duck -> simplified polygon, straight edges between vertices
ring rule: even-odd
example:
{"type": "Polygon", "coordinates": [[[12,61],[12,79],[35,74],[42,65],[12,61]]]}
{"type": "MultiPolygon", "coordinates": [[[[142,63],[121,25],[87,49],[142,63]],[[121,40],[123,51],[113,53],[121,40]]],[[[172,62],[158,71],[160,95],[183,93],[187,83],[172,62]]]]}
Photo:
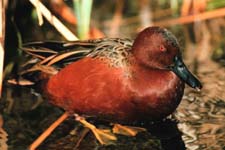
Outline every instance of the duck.
{"type": "MultiPolygon", "coordinates": [[[[92,131],[98,141],[102,144],[106,144],[117,139],[115,134],[120,134],[135,136],[137,132],[144,131],[144,129],[138,127],[126,126],[135,122],[145,122],[163,119],[175,111],[182,99],[184,93],[185,83],[198,91],[203,87],[201,83],[188,69],[184,63],[182,58],[181,49],[176,38],[171,32],[164,28],[156,26],[148,27],[141,31],[134,40],[123,38],[105,38],[88,40],[57,42],[53,41],[39,42],[32,42],[23,45],[23,50],[32,57],[24,66],[25,69],[19,74],[24,78],[28,80],[33,84],[39,84],[43,95],[48,99],[50,103],[65,110],[65,113],[59,118],[57,126],[69,116],[74,116],[76,120],[92,131]],[[112,130],[104,130],[98,128],[86,120],[90,118],[98,120],[103,120],[111,123],[115,123],[112,130]]],[[[31,150],[35,149],[48,135],[42,134],[30,147],[31,150]]],[[[49,128],[50,132],[54,129],[49,128]]]]}

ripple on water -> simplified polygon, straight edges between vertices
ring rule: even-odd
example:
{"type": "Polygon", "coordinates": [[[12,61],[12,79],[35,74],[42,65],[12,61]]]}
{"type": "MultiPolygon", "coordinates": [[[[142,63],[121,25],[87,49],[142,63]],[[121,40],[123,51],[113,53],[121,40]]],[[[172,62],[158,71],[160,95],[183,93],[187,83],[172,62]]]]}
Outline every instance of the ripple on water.
{"type": "Polygon", "coordinates": [[[225,76],[221,76],[225,74],[225,69],[215,64],[210,64],[205,68],[200,68],[199,73],[200,78],[203,83],[203,88],[201,92],[202,93],[198,93],[189,88],[185,91],[185,95],[176,113],[175,112],[175,116],[179,121],[178,126],[179,130],[183,133],[182,138],[187,148],[191,150],[199,150],[203,149],[212,150],[220,150],[225,149],[225,105],[225,76]],[[209,71],[213,69],[215,71],[209,71]]]}

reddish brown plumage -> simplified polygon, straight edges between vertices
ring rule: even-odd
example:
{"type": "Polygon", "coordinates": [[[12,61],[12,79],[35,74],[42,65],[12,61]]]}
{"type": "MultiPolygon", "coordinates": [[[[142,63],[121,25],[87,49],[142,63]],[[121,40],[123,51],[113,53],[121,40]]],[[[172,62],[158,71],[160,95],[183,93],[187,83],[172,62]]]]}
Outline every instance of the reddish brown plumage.
{"type": "Polygon", "coordinates": [[[62,69],[57,75],[51,77],[46,87],[47,91],[51,96],[50,96],[52,103],[64,108],[66,110],[70,112],[74,112],[90,116],[96,116],[119,117],[115,113],[121,114],[121,118],[124,115],[119,111],[126,109],[127,105],[123,105],[120,103],[125,103],[130,96],[129,91],[126,90],[126,82],[127,78],[122,78],[125,74],[123,70],[119,68],[113,68],[108,65],[104,63],[100,60],[91,58],[85,58],[62,69]]]}
{"type": "Polygon", "coordinates": [[[122,68],[118,68],[108,67],[110,66],[101,60],[90,58],[85,58],[64,68],[56,75],[50,78],[46,88],[48,93],[51,95],[50,98],[53,104],[55,104],[70,112],[95,117],[99,119],[105,119],[113,121],[131,122],[134,121],[148,120],[159,119],[165,117],[175,110],[180,101],[183,94],[184,85],[174,73],[162,70],[159,71],[155,70],[147,70],[138,65],[130,66],[132,71],[132,77],[129,76],[128,72],[122,68]],[[179,93],[176,95],[173,93],[179,93]]]}
{"type": "MultiPolygon", "coordinates": [[[[187,69],[182,60],[178,43],[175,37],[168,30],[157,27],[150,27],[141,32],[134,41],[133,46],[131,46],[131,41],[126,39],[102,39],[91,41],[84,41],[65,44],[51,43],[45,47],[55,47],[61,50],[65,47],[72,50],[73,54],[69,54],[66,58],[60,60],[63,64],[69,61],[74,54],[79,55],[75,59],[75,61],[61,69],[57,74],[50,77],[44,89],[45,92],[52,103],[64,109],[69,112],[89,117],[94,117],[98,119],[102,119],[109,120],[113,122],[131,122],[161,119],[172,113],[176,108],[182,99],[184,88],[184,82],[188,83],[192,88],[201,88],[201,84],[187,69]],[[76,53],[75,48],[88,49],[81,53],[76,53]],[[86,57],[80,58],[84,52],[86,57]]],[[[58,63],[58,59],[62,55],[58,55],[44,62],[48,66],[50,62],[58,63]]],[[[55,51],[49,50],[45,56],[47,60],[50,53],[56,55],[55,51]]],[[[32,49],[29,51],[39,56],[43,51],[36,52],[32,49]]],[[[38,47],[43,47],[43,42],[38,47]]],[[[39,45],[31,44],[31,46],[37,46],[39,45]]]]}

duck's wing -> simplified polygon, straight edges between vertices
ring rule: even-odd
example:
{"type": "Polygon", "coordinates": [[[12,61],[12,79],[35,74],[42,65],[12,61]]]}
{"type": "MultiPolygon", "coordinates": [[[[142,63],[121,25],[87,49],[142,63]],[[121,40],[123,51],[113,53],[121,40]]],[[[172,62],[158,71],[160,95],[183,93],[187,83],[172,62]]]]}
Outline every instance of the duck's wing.
{"type": "Polygon", "coordinates": [[[49,75],[56,74],[59,70],[63,68],[69,64],[85,57],[102,57],[111,58],[115,57],[116,58],[111,60],[116,61],[113,63],[121,65],[126,60],[124,60],[129,53],[132,44],[132,40],[127,39],[113,38],[101,38],[103,39],[89,40],[82,41],[62,42],[56,42],[52,41],[42,42],[35,42],[24,44],[21,49],[27,53],[31,58],[23,66],[23,68],[20,74],[22,77],[30,80],[37,79],[37,76],[40,76],[40,73],[45,73],[49,75]],[[118,59],[118,57],[121,58],[123,59],[118,59]]]}
{"type": "Polygon", "coordinates": [[[32,57],[29,61],[34,64],[39,64],[48,66],[52,66],[52,65],[58,68],[61,68],[66,65],[66,62],[72,62],[82,58],[89,54],[95,46],[94,43],[84,41],[66,42],[57,42],[49,41],[47,42],[35,42],[24,44],[22,48],[21,49],[25,52],[32,57]],[[32,60],[36,60],[36,62],[34,61],[32,60]]]}

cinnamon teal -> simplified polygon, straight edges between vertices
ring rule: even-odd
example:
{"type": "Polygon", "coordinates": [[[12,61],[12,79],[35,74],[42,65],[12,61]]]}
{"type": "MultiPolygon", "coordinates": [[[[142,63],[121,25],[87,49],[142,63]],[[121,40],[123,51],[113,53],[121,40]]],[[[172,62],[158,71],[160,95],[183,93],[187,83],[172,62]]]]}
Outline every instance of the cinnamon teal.
{"type": "MultiPolygon", "coordinates": [[[[23,48],[28,54],[32,55],[33,59],[26,64],[26,71],[20,73],[23,77],[33,81],[31,83],[42,83],[42,90],[51,103],[62,108],[67,112],[61,118],[61,122],[69,115],[75,115],[77,121],[81,122],[84,126],[90,128],[98,140],[102,144],[108,144],[109,141],[116,140],[114,133],[124,133],[128,135],[135,135],[137,131],[142,128],[124,126],[120,125],[135,122],[158,120],[164,118],[174,112],[181,100],[184,92],[185,83],[198,90],[202,88],[202,86],[198,79],[189,72],[183,61],[179,45],[177,40],[173,34],[166,29],[158,27],[148,27],[138,34],[134,41],[128,39],[114,38],[105,38],[93,40],[66,42],[38,42],[25,44],[23,48]],[[84,119],[89,117],[116,123],[113,132],[99,129],[84,119]]],[[[29,149],[35,149],[47,135],[44,135],[35,142],[29,149]]]]}

